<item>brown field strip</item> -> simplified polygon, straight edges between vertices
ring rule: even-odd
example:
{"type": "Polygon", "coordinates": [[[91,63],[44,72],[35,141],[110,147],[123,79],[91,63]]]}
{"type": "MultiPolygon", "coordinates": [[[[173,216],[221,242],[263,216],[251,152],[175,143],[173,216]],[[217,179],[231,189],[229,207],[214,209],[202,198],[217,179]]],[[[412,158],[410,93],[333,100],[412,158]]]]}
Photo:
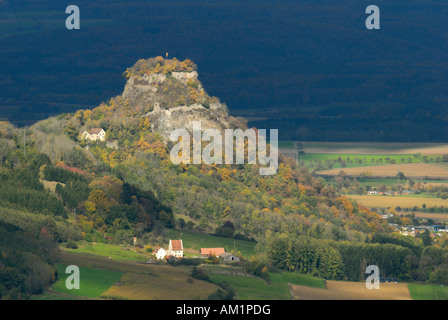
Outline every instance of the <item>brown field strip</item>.
{"type": "Polygon", "coordinates": [[[304,142],[303,147],[307,153],[347,154],[415,154],[420,153],[426,155],[437,155],[448,154],[448,144],[438,143],[384,143],[364,142],[362,143],[356,142],[304,142]]]}
{"type": "Polygon", "coordinates": [[[339,174],[341,170],[347,175],[354,176],[358,176],[363,175],[373,177],[395,177],[399,171],[403,172],[406,177],[419,178],[424,178],[426,177],[435,179],[448,178],[448,171],[446,167],[441,166],[428,163],[412,163],[408,164],[394,164],[374,166],[353,167],[351,168],[325,170],[317,172],[318,175],[327,176],[334,176],[339,174]]]}
{"type": "Polygon", "coordinates": [[[417,212],[413,212],[415,215],[415,217],[427,219],[438,220],[448,220],[448,213],[435,213],[417,212]]]}
{"type": "Polygon", "coordinates": [[[149,275],[132,273],[129,273],[124,275],[118,284],[114,285],[101,295],[105,298],[137,300],[182,300],[205,299],[219,288],[215,285],[207,282],[192,279],[188,282],[189,277],[187,273],[174,278],[167,279],[163,277],[157,277],[149,275]]]}
{"type": "Polygon", "coordinates": [[[406,284],[386,283],[380,283],[380,289],[367,289],[364,282],[353,282],[331,281],[326,281],[327,289],[322,289],[305,286],[289,284],[289,287],[294,300],[412,300],[408,288],[406,284]]]}
{"type": "Polygon", "coordinates": [[[432,198],[410,197],[391,196],[375,195],[350,195],[346,197],[348,197],[367,207],[376,208],[388,208],[392,207],[394,208],[398,206],[402,208],[407,208],[411,209],[415,207],[422,208],[422,205],[425,203],[427,208],[435,207],[448,206],[448,199],[444,200],[439,198],[432,198]]]}

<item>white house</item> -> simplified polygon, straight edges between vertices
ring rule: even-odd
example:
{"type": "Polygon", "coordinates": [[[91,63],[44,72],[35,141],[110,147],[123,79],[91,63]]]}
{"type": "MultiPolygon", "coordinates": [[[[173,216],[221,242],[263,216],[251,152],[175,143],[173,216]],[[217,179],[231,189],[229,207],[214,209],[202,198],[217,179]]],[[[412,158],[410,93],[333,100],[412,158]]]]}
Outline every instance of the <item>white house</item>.
{"type": "Polygon", "coordinates": [[[177,258],[182,258],[183,256],[183,245],[182,240],[170,240],[169,245],[169,247],[167,253],[168,256],[171,255],[177,258]]]}
{"type": "Polygon", "coordinates": [[[84,131],[82,135],[85,140],[95,141],[100,140],[100,141],[104,141],[106,137],[106,132],[101,128],[93,128],[88,131],[84,131]]]}

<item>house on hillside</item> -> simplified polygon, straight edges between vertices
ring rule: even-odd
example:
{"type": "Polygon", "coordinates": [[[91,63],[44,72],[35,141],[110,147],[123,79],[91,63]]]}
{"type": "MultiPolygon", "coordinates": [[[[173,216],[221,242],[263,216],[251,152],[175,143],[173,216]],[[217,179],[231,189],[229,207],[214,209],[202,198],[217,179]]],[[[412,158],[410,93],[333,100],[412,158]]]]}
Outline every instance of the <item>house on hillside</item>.
{"type": "Polygon", "coordinates": [[[217,257],[225,253],[225,249],[223,248],[201,248],[200,251],[200,255],[202,258],[206,258],[210,256],[217,256],[217,257]]]}
{"type": "Polygon", "coordinates": [[[82,135],[84,139],[85,140],[96,141],[101,140],[99,141],[104,141],[106,137],[106,132],[101,128],[93,128],[88,131],[84,131],[82,135]]]}
{"type": "Polygon", "coordinates": [[[177,258],[182,258],[183,256],[183,245],[182,240],[170,240],[169,245],[169,247],[166,254],[169,256],[170,255],[171,255],[177,258]]]}
{"type": "Polygon", "coordinates": [[[240,262],[240,258],[233,255],[227,252],[225,252],[217,256],[224,262],[230,262],[228,263],[235,262],[240,262]]]}

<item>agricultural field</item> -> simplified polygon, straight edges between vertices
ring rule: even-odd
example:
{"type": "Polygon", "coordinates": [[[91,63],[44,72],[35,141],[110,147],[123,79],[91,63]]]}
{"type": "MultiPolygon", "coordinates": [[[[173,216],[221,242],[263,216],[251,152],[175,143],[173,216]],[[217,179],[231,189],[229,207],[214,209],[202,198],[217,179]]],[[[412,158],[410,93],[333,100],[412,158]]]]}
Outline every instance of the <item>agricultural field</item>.
{"type": "Polygon", "coordinates": [[[73,249],[61,247],[62,250],[69,252],[78,254],[93,255],[109,258],[115,260],[140,261],[144,261],[149,259],[150,255],[145,253],[139,252],[130,246],[121,246],[109,244],[99,243],[93,243],[82,241],[78,243],[78,249],[73,249]]]}
{"type": "Polygon", "coordinates": [[[326,281],[326,289],[316,288],[292,284],[290,286],[291,292],[295,300],[412,300],[412,298],[407,285],[399,283],[380,283],[380,289],[372,289],[370,290],[366,288],[365,282],[326,281]]]}
{"type": "MultiPolygon", "coordinates": [[[[80,267],[81,283],[81,291],[77,292],[78,296],[94,298],[109,299],[158,300],[182,300],[205,299],[219,288],[215,284],[190,278],[190,268],[173,267],[169,265],[151,265],[124,260],[119,261],[99,256],[78,254],[62,252],[59,258],[61,271],[58,272],[62,275],[65,270],[64,266],[73,264],[80,267]]],[[[73,290],[65,290],[65,277],[53,284],[52,291],[73,295],[73,290]]],[[[42,299],[56,299],[55,295],[50,292],[46,292],[42,299]]]]}
{"type": "Polygon", "coordinates": [[[438,143],[343,143],[321,142],[307,142],[295,143],[291,141],[279,141],[279,151],[286,156],[295,159],[300,166],[305,166],[313,170],[319,175],[326,177],[336,176],[342,170],[349,175],[366,177],[385,178],[396,177],[399,170],[407,176],[417,179],[448,179],[448,168],[444,168],[445,161],[448,161],[448,144],[438,143]]]}
{"type": "Polygon", "coordinates": [[[319,171],[317,174],[321,176],[335,176],[339,174],[341,170],[347,175],[353,176],[374,177],[379,177],[384,178],[397,176],[398,172],[402,172],[406,177],[410,177],[416,179],[426,179],[430,178],[435,179],[448,179],[448,168],[443,166],[427,163],[408,163],[404,164],[395,164],[371,166],[364,166],[340,169],[335,169],[319,171]]]}
{"type": "Polygon", "coordinates": [[[218,290],[217,286],[211,283],[193,279],[182,268],[176,273],[166,274],[162,272],[154,275],[135,273],[128,273],[123,276],[119,283],[111,287],[101,295],[102,297],[110,299],[150,300],[171,300],[206,299],[209,295],[218,290]]]}
{"type": "MultiPolygon", "coordinates": [[[[448,144],[444,143],[386,143],[364,142],[305,142],[303,144],[303,148],[306,153],[311,153],[320,154],[324,153],[331,154],[361,154],[365,155],[370,154],[385,155],[389,154],[394,155],[410,155],[408,154],[437,155],[448,154],[448,144]]],[[[284,142],[286,146],[288,142],[284,142]]]]}
{"type": "Polygon", "coordinates": [[[439,207],[443,206],[444,207],[448,206],[448,199],[432,198],[417,197],[405,196],[396,196],[374,195],[349,195],[348,197],[367,207],[374,208],[383,208],[398,207],[412,209],[415,207],[420,208],[425,204],[427,208],[439,207]]]}
{"type": "Polygon", "coordinates": [[[417,211],[412,213],[416,216],[415,217],[424,219],[429,220],[427,219],[435,220],[448,221],[448,213],[429,213],[417,211]]]}
{"type": "Polygon", "coordinates": [[[185,231],[169,230],[166,235],[171,239],[178,239],[182,238],[184,247],[184,251],[186,252],[186,255],[195,256],[199,255],[200,248],[209,248],[222,247],[226,249],[226,252],[230,252],[235,246],[236,252],[241,252],[242,256],[249,258],[251,255],[255,255],[255,249],[256,243],[254,242],[221,237],[216,236],[185,231]]]}
{"type": "MultiPolygon", "coordinates": [[[[360,185],[372,187],[373,186],[384,185],[389,188],[397,185],[401,185],[405,187],[409,187],[408,184],[408,180],[393,178],[382,179],[378,178],[379,179],[371,178],[356,178],[360,185]]],[[[448,180],[434,180],[418,179],[414,179],[415,184],[422,184],[425,186],[448,186],[448,180]]],[[[326,179],[331,182],[332,182],[332,179],[326,179]]]]}
{"type": "Polygon", "coordinates": [[[411,296],[415,300],[448,300],[448,287],[441,286],[437,285],[432,285],[412,284],[408,284],[408,286],[411,296]]]}
{"type": "Polygon", "coordinates": [[[324,280],[314,277],[297,273],[289,272],[284,272],[280,273],[270,273],[270,283],[260,278],[241,276],[210,273],[210,279],[215,283],[226,281],[237,292],[239,300],[290,300],[292,297],[289,288],[289,283],[306,286],[310,286],[314,288],[324,288],[324,280]]]}
{"type": "MultiPolygon", "coordinates": [[[[390,164],[419,163],[423,161],[422,157],[418,155],[406,154],[401,155],[389,154],[384,155],[374,154],[344,154],[306,153],[298,155],[298,160],[303,161],[304,165],[309,167],[320,163],[328,166],[330,162],[332,168],[340,168],[340,169],[361,167],[364,166],[377,166],[390,164]]],[[[440,162],[442,157],[428,157],[427,162],[435,162],[438,158],[440,162]]]]}
{"type": "Polygon", "coordinates": [[[269,273],[270,282],[260,278],[244,275],[241,268],[217,265],[211,265],[201,266],[208,272],[211,282],[197,280],[190,277],[191,267],[173,267],[169,265],[151,265],[123,260],[117,261],[98,256],[77,254],[62,252],[59,258],[58,270],[59,280],[49,289],[40,295],[33,296],[32,300],[63,300],[86,299],[173,300],[188,300],[205,299],[211,294],[218,290],[218,283],[225,281],[236,291],[238,300],[288,300],[292,299],[319,300],[345,299],[366,300],[405,300],[414,299],[419,300],[448,299],[448,288],[433,285],[381,283],[381,290],[366,290],[364,282],[327,281],[323,279],[303,274],[291,272],[269,273]],[[65,267],[72,264],[80,266],[81,287],[79,291],[65,289],[65,267]]]}
{"type": "Polygon", "coordinates": [[[69,275],[65,273],[67,265],[58,264],[57,266],[59,278],[52,287],[52,290],[61,293],[84,297],[95,298],[99,298],[102,294],[105,291],[120,280],[123,274],[122,273],[101,269],[96,269],[79,266],[80,272],[80,289],[76,289],[70,290],[66,288],[66,280],[69,275]]]}

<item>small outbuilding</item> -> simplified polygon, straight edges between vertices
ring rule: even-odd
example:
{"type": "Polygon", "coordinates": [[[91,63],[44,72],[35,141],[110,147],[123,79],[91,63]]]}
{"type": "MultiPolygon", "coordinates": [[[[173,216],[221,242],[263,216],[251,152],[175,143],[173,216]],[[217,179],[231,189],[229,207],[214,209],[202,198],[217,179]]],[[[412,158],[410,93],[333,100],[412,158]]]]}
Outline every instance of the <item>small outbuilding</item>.
{"type": "Polygon", "coordinates": [[[217,257],[219,257],[221,259],[225,262],[240,262],[240,258],[233,255],[227,252],[225,252],[217,257]]]}

